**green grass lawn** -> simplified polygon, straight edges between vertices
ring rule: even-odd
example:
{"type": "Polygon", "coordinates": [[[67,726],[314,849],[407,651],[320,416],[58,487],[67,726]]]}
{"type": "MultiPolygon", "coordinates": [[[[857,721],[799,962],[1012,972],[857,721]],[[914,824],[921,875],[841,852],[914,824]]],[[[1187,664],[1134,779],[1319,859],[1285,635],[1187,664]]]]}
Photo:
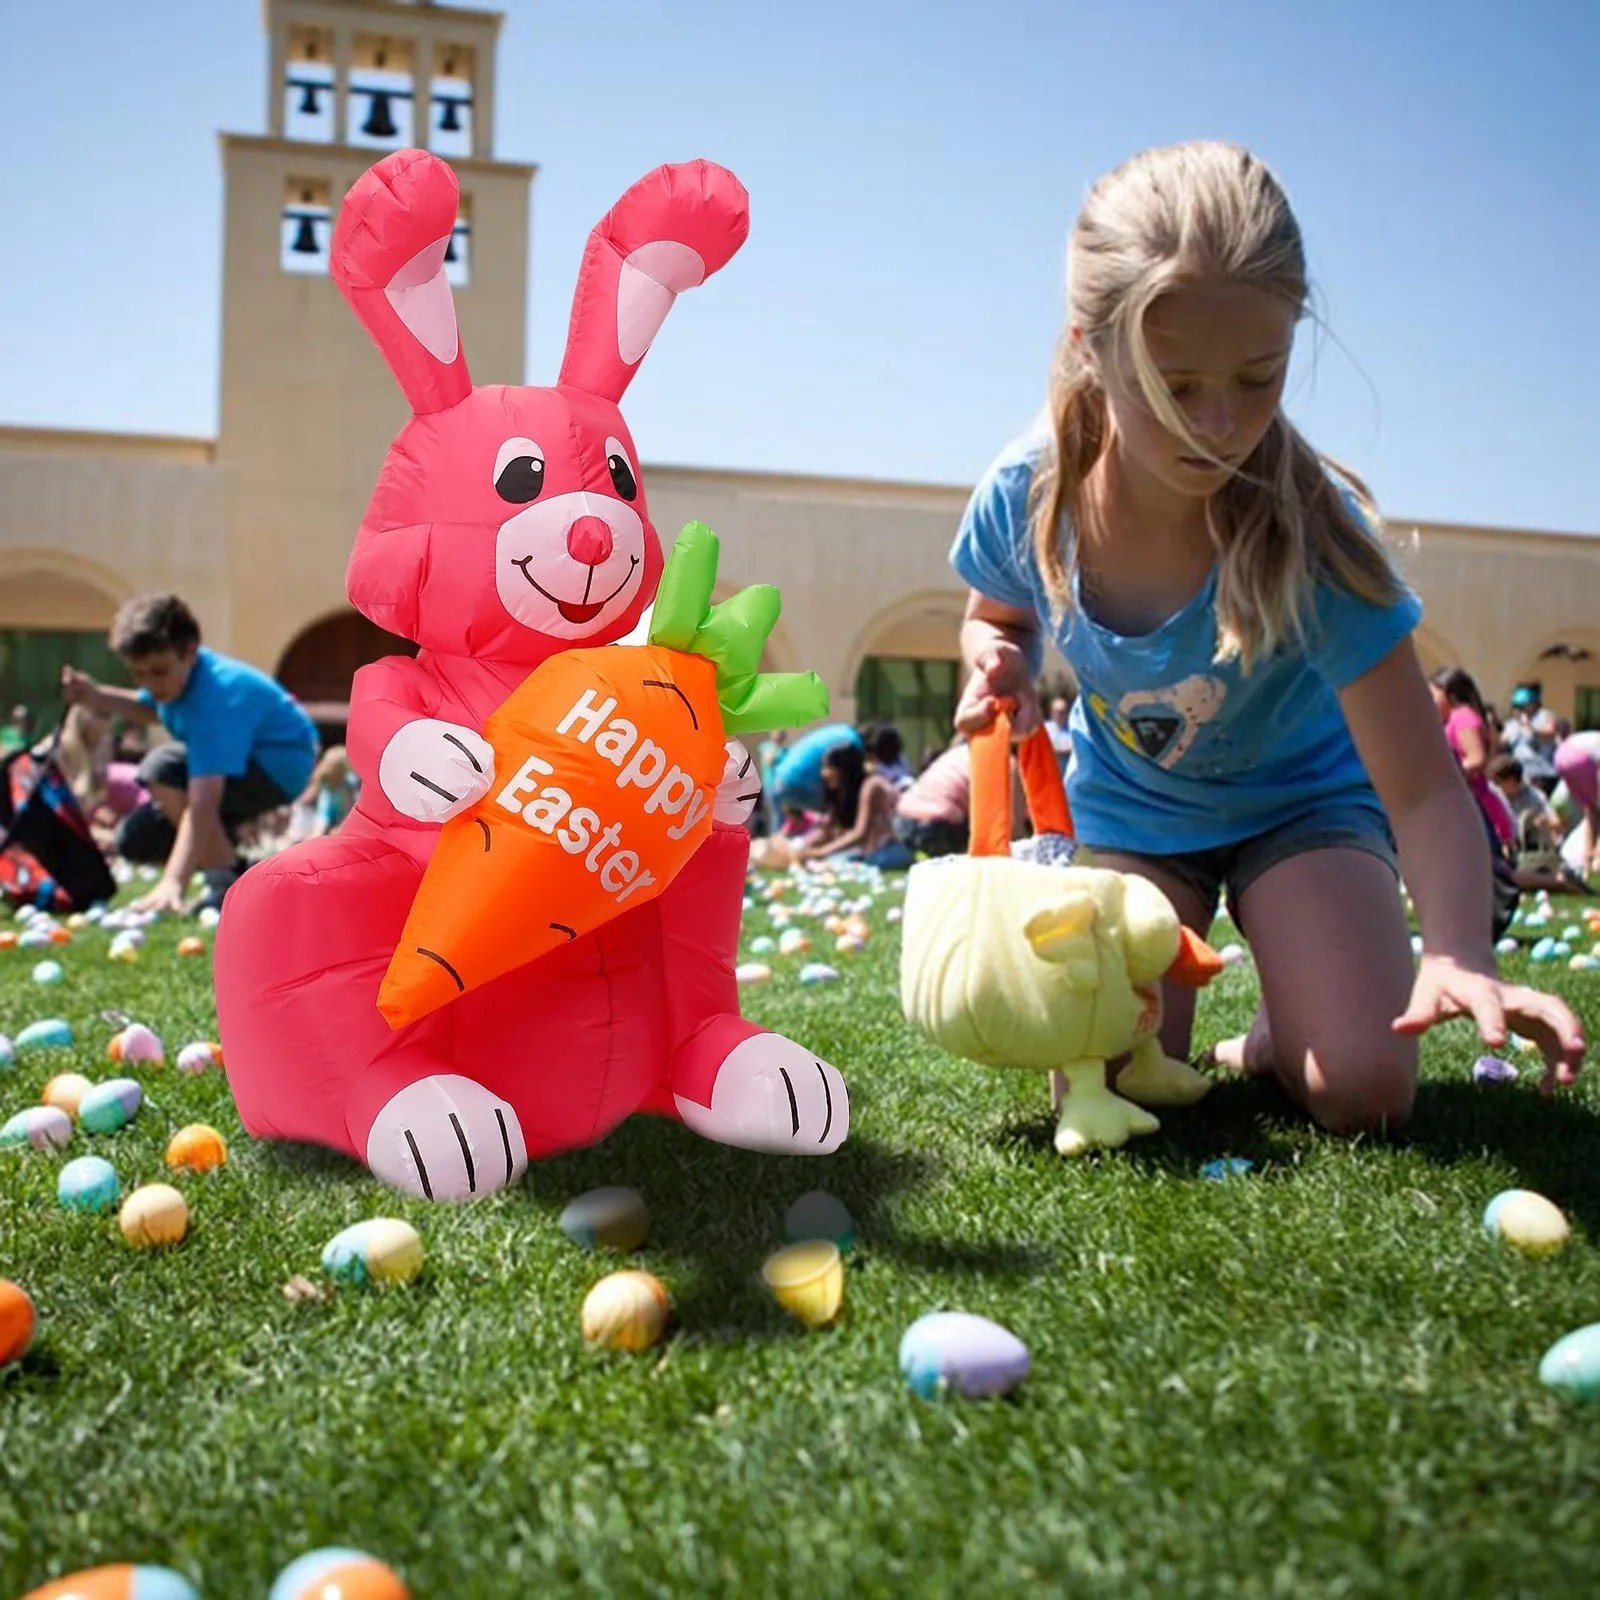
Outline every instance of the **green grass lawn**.
{"type": "MultiPolygon", "coordinates": [[[[1054,1155],[1043,1077],[967,1067],[911,1036],[898,1015],[896,931],[885,919],[875,937],[829,987],[794,983],[802,957],[768,957],[780,980],[746,993],[746,1010],[838,1063],[852,1087],[852,1136],[837,1156],[812,1163],[721,1149],[661,1120],[635,1119],[597,1148],[535,1166],[517,1188],[464,1209],[410,1202],[328,1153],[247,1142],[221,1076],[139,1071],[150,1099],[134,1126],[102,1139],[78,1133],[68,1154],[108,1154],[125,1184],[162,1179],[165,1138],[190,1120],[214,1123],[233,1143],[226,1169],[178,1179],[195,1219],[187,1242],[162,1254],[131,1252],[111,1216],[67,1214],[54,1201],[61,1155],[0,1156],[0,1271],[32,1292],[42,1325],[31,1354],[0,1376],[0,1598],[78,1566],[127,1558],[175,1565],[221,1600],[256,1600],[290,1558],[316,1545],[354,1544],[394,1563],[419,1597],[633,1595],[1580,1596],[1600,1589],[1600,1417],[1540,1387],[1537,1361],[1557,1336],[1600,1317],[1600,1152],[1594,1080],[1547,1104],[1528,1087],[1474,1088],[1475,1037],[1458,1023],[1428,1038],[1415,1123],[1388,1143],[1322,1137],[1264,1084],[1230,1083],[1121,1152],[1074,1164],[1054,1155]],[[575,1248],[555,1220],[568,1198],[600,1184],[632,1184],[649,1202],[653,1230],[638,1261],[668,1285],[677,1308],[670,1341],[642,1357],[586,1352],[578,1332],[579,1303],[610,1262],[575,1248]],[[1011,1327],[1031,1348],[1033,1375],[1005,1402],[922,1402],[906,1391],[895,1356],[905,1326],[940,1307],[979,1311],[1011,1327]],[[791,1200],[818,1185],[844,1199],[858,1222],[840,1322],[806,1332],[771,1305],[757,1277],[791,1200]],[[295,1273],[319,1280],[321,1246],[347,1223],[383,1213],[407,1217],[424,1235],[429,1262],[416,1284],[291,1304],[280,1288],[295,1273]],[[1503,1252],[1478,1226],[1487,1199],[1511,1185],[1542,1190],[1573,1217],[1573,1245],[1542,1263],[1503,1252]],[[1219,1155],[1250,1158],[1252,1174],[1211,1183],[1197,1169],[1219,1155]]],[[[32,1104],[55,1071],[111,1077],[102,1008],[123,1008],[177,1047],[215,1032],[208,960],[177,958],[172,924],[154,930],[138,965],[110,964],[99,932],[59,952],[68,978],[52,990],[29,981],[37,951],[0,951],[0,1033],[50,1014],[70,1018],[81,1042],[0,1076],[0,1113],[32,1104]]],[[[1230,968],[1203,998],[1196,1041],[1244,1029],[1256,1000],[1249,967],[1230,968]]],[[[1563,993],[1600,1035],[1600,975],[1511,961],[1563,993]]]]}

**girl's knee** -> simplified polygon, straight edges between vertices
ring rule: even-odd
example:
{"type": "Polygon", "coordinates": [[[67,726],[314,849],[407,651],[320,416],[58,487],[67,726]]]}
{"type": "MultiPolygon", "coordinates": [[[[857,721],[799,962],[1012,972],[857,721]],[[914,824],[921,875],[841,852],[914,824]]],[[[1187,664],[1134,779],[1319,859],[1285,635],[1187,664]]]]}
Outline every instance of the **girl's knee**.
{"type": "Polygon", "coordinates": [[[1377,1052],[1357,1061],[1317,1063],[1318,1069],[1306,1074],[1306,1105],[1313,1118],[1326,1131],[1340,1134],[1383,1133],[1396,1129],[1408,1120],[1414,1105],[1416,1085],[1416,1059],[1414,1050],[1377,1052]]]}

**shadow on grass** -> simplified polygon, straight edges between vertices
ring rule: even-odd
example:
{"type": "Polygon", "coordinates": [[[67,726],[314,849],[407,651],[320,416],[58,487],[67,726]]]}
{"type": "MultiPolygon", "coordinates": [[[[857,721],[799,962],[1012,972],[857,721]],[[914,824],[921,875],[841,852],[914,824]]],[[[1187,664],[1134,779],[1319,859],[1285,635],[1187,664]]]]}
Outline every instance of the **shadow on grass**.
{"type": "Polygon", "coordinates": [[[785,1214],[794,1199],[822,1187],[845,1204],[855,1221],[857,1244],[847,1258],[852,1279],[882,1259],[927,1272],[1025,1280],[1050,1265],[1050,1251],[1027,1246],[955,1242],[905,1232],[895,1222],[895,1200],[936,1180],[940,1170],[936,1157],[893,1148],[855,1134],[829,1158],[809,1159],[744,1151],[702,1140],[683,1127],[661,1118],[635,1116],[598,1145],[532,1164],[514,1194],[547,1213],[552,1224],[568,1201],[589,1188],[617,1184],[638,1189],[651,1213],[650,1252],[675,1258],[675,1323],[682,1333],[715,1341],[804,1336],[796,1325],[775,1308],[758,1281],[763,1259],[785,1243],[785,1214]]]}

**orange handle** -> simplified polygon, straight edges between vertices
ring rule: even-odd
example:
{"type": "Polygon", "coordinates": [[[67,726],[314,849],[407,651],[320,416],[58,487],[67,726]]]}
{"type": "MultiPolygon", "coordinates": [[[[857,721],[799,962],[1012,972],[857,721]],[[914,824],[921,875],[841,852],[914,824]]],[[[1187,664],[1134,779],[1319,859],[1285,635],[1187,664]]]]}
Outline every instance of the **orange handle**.
{"type": "MultiPolygon", "coordinates": [[[[1009,855],[1013,828],[1010,758],[1013,702],[1003,702],[992,725],[971,737],[970,854],[975,855],[1009,855]]],[[[1072,823],[1055,751],[1044,728],[1039,728],[1019,744],[1018,757],[1026,800],[1035,832],[1072,835],[1072,823]]]]}

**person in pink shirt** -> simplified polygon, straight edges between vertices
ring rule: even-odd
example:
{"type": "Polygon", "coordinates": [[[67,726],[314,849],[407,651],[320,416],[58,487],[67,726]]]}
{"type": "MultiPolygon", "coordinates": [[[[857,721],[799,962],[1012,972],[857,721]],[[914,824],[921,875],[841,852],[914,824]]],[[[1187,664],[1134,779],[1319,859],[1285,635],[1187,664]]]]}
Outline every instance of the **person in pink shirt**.
{"type": "Polygon", "coordinates": [[[1490,718],[1474,679],[1462,668],[1440,668],[1429,681],[1444,727],[1448,744],[1503,853],[1515,852],[1517,824],[1508,804],[1489,779],[1488,766],[1494,752],[1495,737],[1490,718]]]}

